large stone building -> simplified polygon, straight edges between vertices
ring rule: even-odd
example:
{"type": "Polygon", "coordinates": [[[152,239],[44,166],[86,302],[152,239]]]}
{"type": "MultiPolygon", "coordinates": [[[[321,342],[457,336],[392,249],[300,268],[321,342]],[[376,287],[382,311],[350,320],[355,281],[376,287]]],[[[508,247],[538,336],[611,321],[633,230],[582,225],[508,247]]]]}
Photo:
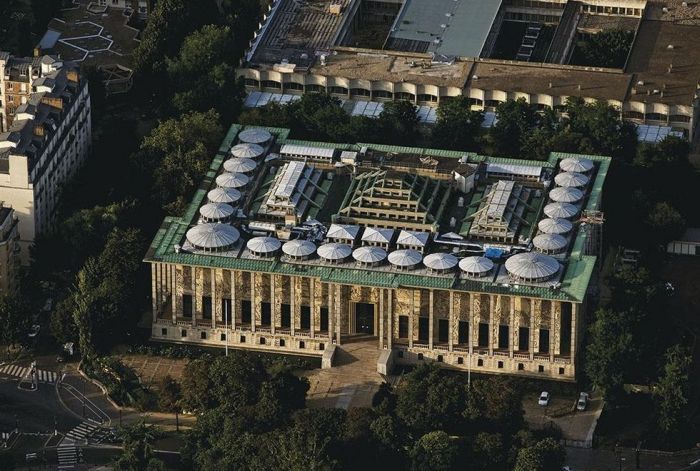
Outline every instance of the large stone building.
{"type": "Polygon", "coordinates": [[[584,322],[588,288],[596,262],[602,189],[610,161],[608,157],[552,154],[546,162],[494,158],[462,152],[366,144],[336,144],[291,140],[286,129],[248,128],[232,126],[185,214],[165,219],[146,256],[152,272],[153,340],[321,356],[356,335],[373,336],[384,363],[437,361],[458,369],[574,380],[584,322]]]}
{"type": "Polygon", "coordinates": [[[4,127],[0,135],[0,201],[13,208],[19,220],[20,245],[24,262],[28,260],[28,248],[35,236],[51,229],[61,188],[73,175],[86,158],[91,144],[91,109],[87,80],[81,76],[78,67],[50,56],[26,59],[16,58],[5,52],[0,52],[0,102],[2,106],[4,127]]]}
{"type": "Polygon", "coordinates": [[[700,48],[696,47],[700,31],[700,3],[677,0],[487,0],[364,0],[310,1],[275,0],[238,71],[251,93],[283,95],[285,100],[303,93],[324,91],[348,101],[409,100],[420,106],[436,107],[442,100],[457,96],[469,96],[473,109],[492,110],[504,100],[522,98],[541,107],[559,109],[569,97],[581,97],[589,101],[602,100],[619,108],[622,117],[636,123],[669,128],[693,138],[700,111],[700,48]],[[632,46],[623,67],[574,66],[577,40],[610,29],[624,29],[634,36],[632,46]]]}
{"type": "Polygon", "coordinates": [[[12,292],[16,290],[18,286],[18,277],[20,265],[20,248],[18,242],[19,238],[18,227],[18,220],[12,208],[6,207],[0,207],[0,294],[4,294],[12,292]]]}

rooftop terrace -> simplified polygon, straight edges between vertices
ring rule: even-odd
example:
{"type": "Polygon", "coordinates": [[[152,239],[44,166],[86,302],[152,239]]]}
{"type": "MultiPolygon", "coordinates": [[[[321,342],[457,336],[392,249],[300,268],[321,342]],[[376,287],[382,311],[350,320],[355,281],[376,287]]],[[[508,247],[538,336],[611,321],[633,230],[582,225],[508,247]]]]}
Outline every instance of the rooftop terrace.
{"type": "MultiPolygon", "coordinates": [[[[570,237],[572,242],[567,252],[555,258],[560,268],[553,277],[538,281],[514,281],[503,266],[503,259],[497,259],[492,273],[479,279],[461,272],[437,272],[421,266],[409,271],[400,270],[387,264],[359,266],[354,262],[331,263],[315,256],[307,260],[296,260],[286,255],[265,257],[251,253],[245,246],[246,240],[252,236],[247,234],[245,225],[251,221],[239,221],[242,238],[233,246],[220,253],[206,253],[201,251],[174,249],[185,244],[185,233],[197,222],[199,209],[206,201],[206,194],[213,186],[231,147],[242,127],[234,124],[229,131],[206,176],[184,215],[178,218],[167,218],[156,235],[146,256],[146,261],[205,266],[240,270],[316,277],[328,282],[374,286],[456,289],[547,298],[579,302],[584,299],[596,257],[585,255],[585,235],[576,230],[570,237]]],[[[552,173],[561,159],[575,156],[564,154],[552,154],[547,162],[517,161],[467,154],[465,159],[474,164],[498,165],[504,167],[518,163],[528,166],[538,166],[552,173]]],[[[583,203],[586,208],[597,209],[600,203],[600,195],[610,158],[594,156],[578,156],[595,162],[595,179],[588,189],[588,196],[583,203]]],[[[426,253],[451,252],[459,256],[465,256],[465,247],[450,245],[455,238],[446,233],[435,238],[426,253]]],[[[334,144],[288,140],[288,130],[267,128],[275,137],[269,148],[273,149],[290,142],[311,147],[323,144],[328,148],[334,144]]],[[[413,149],[412,155],[440,154],[445,159],[464,159],[465,153],[453,153],[429,149],[413,149]]],[[[360,152],[367,144],[337,145],[337,147],[360,152]]],[[[324,230],[308,239],[322,244],[324,230]]],[[[398,152],[406,148],[393,148],[398,152]]],[[[384,150],[389,150],[390,146],[383,146],[384,150]]]]}

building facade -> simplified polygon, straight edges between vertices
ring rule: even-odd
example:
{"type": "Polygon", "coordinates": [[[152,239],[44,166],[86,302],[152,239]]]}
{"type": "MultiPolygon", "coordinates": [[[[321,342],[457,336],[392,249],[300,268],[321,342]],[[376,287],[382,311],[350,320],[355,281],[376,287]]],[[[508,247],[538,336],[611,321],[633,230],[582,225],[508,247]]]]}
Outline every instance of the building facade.
{"type": "Polygon", "coordinates": [[[87,157],[91,141],[91,108],[87,80],[81,76],[78,67],[48,56],[30,60],[16,60],[5,53],[1,53],[4,77],[8,72],[8,63],[12,68],[17,61],[25,65],[36,63],[41,71],[26,66],[27,76],[37,75],[27,84],[31,92],[28,96],[22,96],[22,103],[6,115],[9,127],[0,134],[0,200],[13,208],[19,220],[20,244],[23,262],[28,260],[28,249],[36,236],[51,229],[62,186],[72,177],[87,157]]]}
{"type": "Polygon", "coordinates": [[[585,321],[588,286],[597,258],[585,252],[595,232],[578,226],[577,216],[600,207],[602,188],[610,158],[553,154],[547,162],[513,161],[456,152],[365,144],[349,145],[293,141],[297,152],[311,156],[330,150],[331,162],[309,161],[299,156],[279,161],[280,149],[287,145],[288,130],[248,128],[233,125],[185,216],[166,218],[146,256],[152,275],[153,340],[320,356],[330,347],[360,336],[375,338],[378,352],[389,351],[393,362],[437,361],[456,369],[572,380],[576,378],[576,364],[585,321]],[[494,228],[500,220],[511,233],[508,241],[472,236],[479,214],[488,213],[494,228]],[[583,187],[548,193],[561,187],[552,180],[573,162],[589,172],[576,183],[583,187]],[[295,202],[295,217],[272,217],[258,212],[272,196],[295,202]],[[247,182],[232,191],[227,169],[239,168],[243,149],[256,166],[248,165],[247,182]],[[338,219],[348,208],[365,214],[361,220],[338,219]],[[472,189],[461,184],[464,174],[475,175],[472,189]],[[288,162],[303,162],[314,171],[290,166],[288,162]],[[414,219],[417,208],[425,224],[416,225],[414,219]],[[402,171],[411,161],[415,170],[402,171]],[[501,184],[506,178],[517,185],[501,184]]]}
{"type": "Polygon", "coordinates": [[[0,209],[0,293],[3,294],[14,292],[18,286],[18,274],[20,266],[20,254],[18,224],[18,220],[12,208],[2,207],[0,209]]]}

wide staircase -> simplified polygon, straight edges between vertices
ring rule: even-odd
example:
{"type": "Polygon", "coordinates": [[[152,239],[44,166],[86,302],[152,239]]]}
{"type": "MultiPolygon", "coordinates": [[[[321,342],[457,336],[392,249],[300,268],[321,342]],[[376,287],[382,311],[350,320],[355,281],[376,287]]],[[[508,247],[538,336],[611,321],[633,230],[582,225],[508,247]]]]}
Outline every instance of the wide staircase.
{"type": "Polygon", "coordinates": [[[577,1],[569,1],[566,5],[558,25],[551,42],[546,58],[546,63],[564,64],[568,61],[576,35],[577,26],[581,16],[581,2],[577,1]]]}
{"type": "Polygon", "coordinates": [[[337,348],[332,368],[309,371],[305,376],[309,379],[310,389],[307,395],[307,403],[309,407],[323,407],[347,409],[351,407],[370,407],[372,398],[385,379],[377,372],[377,361],[379,354],[377,337],[367,336],[351,336],[343,339],[342,345],[337,348]]]}

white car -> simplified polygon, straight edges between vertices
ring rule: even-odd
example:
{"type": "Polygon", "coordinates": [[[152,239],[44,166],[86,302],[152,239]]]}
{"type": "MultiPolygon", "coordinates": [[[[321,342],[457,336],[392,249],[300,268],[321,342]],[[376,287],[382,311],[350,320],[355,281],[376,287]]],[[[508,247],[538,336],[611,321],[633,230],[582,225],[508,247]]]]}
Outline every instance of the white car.
{"type": "Polygon", "coordinates": [[[580,411],[584,411],[586,409],[587,405],[588,397],[588,393],[582,392],[581,392],[578,399],[576,407],[576,409],[580,411]]]}
{"type": "Polygon", "coordinates": [[[29,338],[35,338],[39,333],[41,327],[37,324],[33,324],[31,328],[29,333],[27,334],[29,338]]]}
{"type": "Polygon", "coordinates": [[[541,406],[548,406],[550,398],[550,394],[545,391],[541,393],[539,398],[538,403],[541,406]]]}

